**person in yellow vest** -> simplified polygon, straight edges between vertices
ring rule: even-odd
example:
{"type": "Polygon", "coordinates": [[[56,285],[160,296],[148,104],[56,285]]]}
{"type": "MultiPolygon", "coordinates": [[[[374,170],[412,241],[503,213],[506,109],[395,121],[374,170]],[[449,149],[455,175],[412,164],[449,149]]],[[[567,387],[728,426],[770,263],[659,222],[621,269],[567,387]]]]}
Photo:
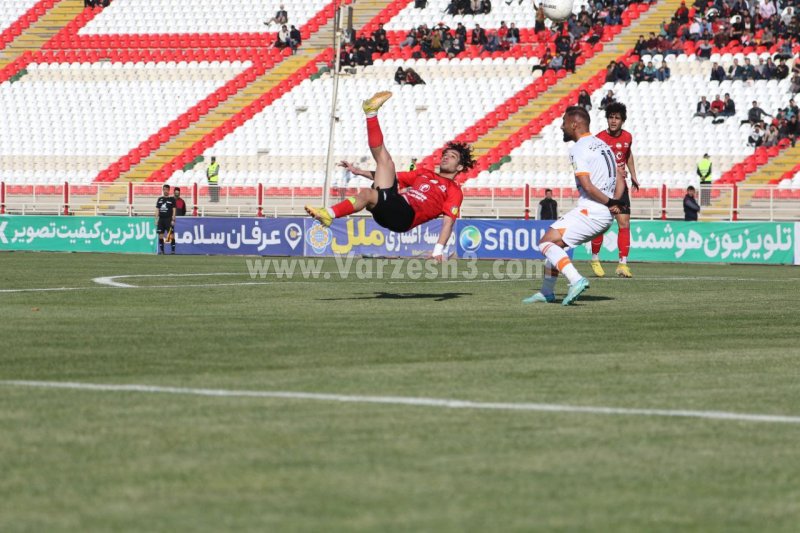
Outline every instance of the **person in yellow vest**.
{"type": "Polygon", "coordinates": [[[705,153],[702,158],[697,164],[696,172],[700,179],[701,191],[701,205],[706,206],[710,205],[710,192],[712,169],[712,163],[709,154],[705,153]]]}
{"type": "Polygon", "coordinates": [[[211,157],[211,162],[207,168],[207,179],[209,187],[209,191],[210,201],[215,203],[219,201],[219,163],[217,163],[215,157],[211,157]]]}

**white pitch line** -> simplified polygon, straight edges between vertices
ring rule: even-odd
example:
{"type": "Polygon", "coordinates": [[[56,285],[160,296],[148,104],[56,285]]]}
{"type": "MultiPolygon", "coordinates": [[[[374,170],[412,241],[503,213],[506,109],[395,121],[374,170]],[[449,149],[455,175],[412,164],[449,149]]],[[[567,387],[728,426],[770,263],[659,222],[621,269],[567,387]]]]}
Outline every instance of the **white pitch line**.
{"type": "Polygon", "coordinates": [[[579,414],[690,418],[745,422],[750,422],[800,424],[800,416],[759,414],[711,411],[625,408],[534,403],[480,402],[464,400],[416,397],[346,395],[303,392],[209,389],[170,387],[133,384],[102,384],[90,383],[14,380],[0,381],[0,385],[52,389],[65,389],[108,392],[121,392],[186,395],[212,397],[238,397],[320,401],[327,402],[393,405],[455,409],[543,412],[579,414]]]}

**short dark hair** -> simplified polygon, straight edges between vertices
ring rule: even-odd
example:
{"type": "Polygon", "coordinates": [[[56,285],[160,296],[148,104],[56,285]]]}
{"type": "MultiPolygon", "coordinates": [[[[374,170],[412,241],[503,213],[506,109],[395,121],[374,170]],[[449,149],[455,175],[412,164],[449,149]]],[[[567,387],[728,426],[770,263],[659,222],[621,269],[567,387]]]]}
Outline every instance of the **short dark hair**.
{"type": "Polygon", "coordinates": [[[689,191],[693,191],[697,190],[691,185],[687,187],[687,192],[689,191]]]}
{"type": "Polygon", "coordinates": [[[567,106],[564,116],[568,118],[578,117],[582,120],[589,126],[591,123],[591,118],[587,110],[582,106],[577,106],[567,106]]]}
{"type": "Polygon", "coordinates": [[[459,163],[466,170],[473,168],[475,164],[475,160],[473,158],[472,148],[468,143],[448,142],[445,146],[443,151],[452,150],[457,152],[459,156],[459,163]]]}
{"type": "Polygon", "coordinates": [[[550,192],[552,192],[552,189],[550,188],[546,188],[545,191],[545,193],[550,192]]]}
{"type": "Polygon", "coordinates": [[[162,185],[162,189],[165,188],[169,189],[170,187],[171,186],[167,184],[163,184],[165,185],[162,185]]]}
{"type": "Polygon", "coordinates": [[[180,187],[175,187],[174,190],[174,192],[179,192],[181,191],[180,187]]]}
{"type": "Polygon", "coordinates": [[[623,122],[627,120],[627,109],[626,105],[620,102],[615,101],[607,105],[605,109],[605,113],[606,119],[612,114],[619,114],[623,122]]]}

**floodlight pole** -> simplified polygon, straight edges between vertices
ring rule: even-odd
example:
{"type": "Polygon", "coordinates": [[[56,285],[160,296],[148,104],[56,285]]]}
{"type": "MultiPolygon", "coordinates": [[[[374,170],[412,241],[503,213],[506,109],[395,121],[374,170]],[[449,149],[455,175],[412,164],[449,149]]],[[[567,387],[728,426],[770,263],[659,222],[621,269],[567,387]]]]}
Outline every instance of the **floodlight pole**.
{"type": "Polygon", "coordinates": [[[323,192],[323,207],[327,208],[329,204],[329,198],[330,186],[332,179],[335,136],[336,122],[337,121],[336,110],[340,69],[340,63],[339,59],[341,47],[341,6],[337,6],[334,14],[333,29],[333,46],[334,50],[333,67],[333,82],[329,128],[329,135],[323,192]]]}

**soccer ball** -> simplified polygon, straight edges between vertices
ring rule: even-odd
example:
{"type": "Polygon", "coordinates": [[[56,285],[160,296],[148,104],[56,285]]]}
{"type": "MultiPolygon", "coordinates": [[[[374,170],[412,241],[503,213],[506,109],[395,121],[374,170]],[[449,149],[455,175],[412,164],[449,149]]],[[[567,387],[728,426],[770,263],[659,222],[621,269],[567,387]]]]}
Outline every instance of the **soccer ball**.
{"type": "Polygon", "coordinates": [[[541,0],[541,4],[543,8],[544,13],[547,18],[554,22],[564,22],[572,13],[574,0],[541,0]]]}

